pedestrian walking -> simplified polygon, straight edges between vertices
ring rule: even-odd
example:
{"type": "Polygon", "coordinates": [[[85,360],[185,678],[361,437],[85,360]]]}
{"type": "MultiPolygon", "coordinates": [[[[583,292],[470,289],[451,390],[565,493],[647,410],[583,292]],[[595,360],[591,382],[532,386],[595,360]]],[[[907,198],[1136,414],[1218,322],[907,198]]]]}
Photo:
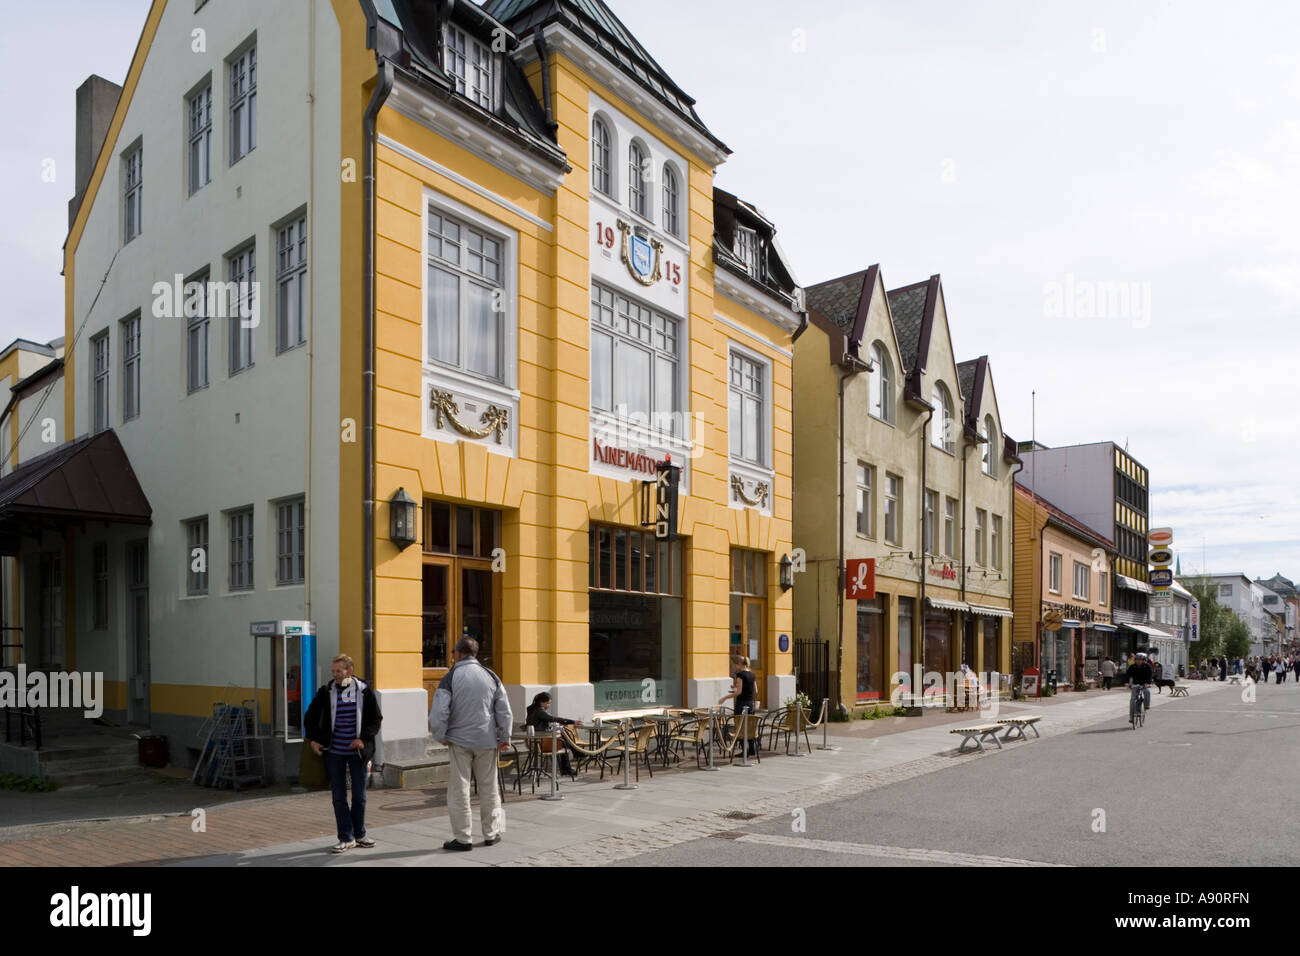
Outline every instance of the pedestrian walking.
{"type": "Polygon", "coordinates": [[[1101,666],[1101,671],[1104,690],[1111,690],[1116,671],[1116,666],[1112,658],[1108,656],[1106,656],[1101,666]]]}
{"type": "Polygon", "coordinates": [[[348,654],[339,654],[332,662],[332,681],[318,690],[304,717],[304,732],[314,753],[323,756],[332,791],[338,842],[331,851],[341,853],[359,846],[365,848],[374,847],[375,841],[367,836],[365,824],[366,790],[369,768],[382,718],[377,698],[372,688],[353,675],[353,660],[348,654]],[[347,794],[350,780],[352,800],[350,809],[347,794]]]}
{"type": "Polygon", "coordinates": [[[453,838],[442,845],[447,851],[467,851],[473,849],[470,792],[471,776],[477,784],[484,846],[491,846],[500,841],[503,827],[497,765],[497,752],[509,749],[512,717],[510,706],[500,679],[477,660],[478,641],[463,636],[455,645],[453,665],[439,683],[429,715],[429,725],[433,739],[447,746],[451,756],[447,793],[447,802],[453,838]]]}
{"type": "Polygon", "coordinates": [[[1296,658],[1293,662],[1293,671],[1297,681],[1297,683],[1300,683],[1300,658],[1296,658]]]}
{"type": "Polygon", "coordinates": [[[1285,668],[1281,660],[1277,659],[1274,665],[1274,672],[1276,679],[1276,684],[1280,685],[1283,683],[1285,675],[1285,668]]]}
{"type": "Polygon", "coordinates": [[[1219,681],[1225,681],[1227,680],[1228,666],[1226,656],[1221,656],[1219,661],[1220,671],[1219,681]]]}

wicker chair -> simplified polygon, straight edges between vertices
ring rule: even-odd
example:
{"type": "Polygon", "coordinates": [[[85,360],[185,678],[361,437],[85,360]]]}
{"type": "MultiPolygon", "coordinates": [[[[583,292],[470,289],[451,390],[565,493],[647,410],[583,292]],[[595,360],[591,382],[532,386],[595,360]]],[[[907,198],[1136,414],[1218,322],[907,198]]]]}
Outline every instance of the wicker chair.
{"type": "Polygon", "coordinates": [[[650,761],[650,742],[656,731],[655,724],[648,722],[633,730],[630,736],[625,733],[619,736],[610,748],[611,754],[619,755],[619,769],[622,770],[622,761],[630,755],[636,769],[636,778],[639,782],[639,767],[643,761],[653,779],[653,771],[650,761]]]}

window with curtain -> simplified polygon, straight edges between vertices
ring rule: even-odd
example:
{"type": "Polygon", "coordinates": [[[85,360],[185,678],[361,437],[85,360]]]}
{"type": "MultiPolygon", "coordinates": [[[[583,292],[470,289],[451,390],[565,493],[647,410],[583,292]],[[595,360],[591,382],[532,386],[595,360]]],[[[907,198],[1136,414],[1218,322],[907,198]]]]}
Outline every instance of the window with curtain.
{"type": "Polygon", "coordinates": [[[663,197],[662,224],[665,231],[674,236],[680,236],[680,216],[679,212],[680,192],[680,186],[677,175],[671,165],[665,164],[663,168],[663,197]]]}
{"type": "Polygon", "coordinates": [[[592,119],[592,187],[608,196],[613,196],[611,157],[612,147],[612,139],[609,128],[605,121],[597,116],[592,119]]]}
{"type": "Polygon", "coordinates": [[[429,213],[427,279],[427,357],[431,361],[499,382],[504,378],[504,310],[500,305],[504,298],[504,261],[506,245],[503,239],[431,207],[429,213]]]}
{"type": "Polygon", "coordinates": [[[934,412],[930,420],[931,426],[930,442],[935,447],[953,454],[955,445],[952,405],[948,391],[942,382],[936,382],[932,389],[931,403],[934,407],[934,412]]]}
{"type": "Polygon", "coordinates": [[[762,363],[734,351],[730,355],[729,384],[729,436],[731,456],[760,465],[765,464],[764,420],[764,367],[762,363]]]}
{"type": "Polygon", "coordinates": [[[875,481],[875,467],[859,461],[857,465],[857,533],[869,537],[874,536],[874,497],[873,492],[875,481]]]}
{"type": "Polygon", "coordinates": [[[987,440],[982,446],[982,471],[991,477],[997,477],[997,455],[998,439],[996,427],[991,415],[985,417],[981,433],[987,440]]]}
{"type": "Polygon", "coordinates": [[[633,141],[629,147],[628,186],[629,206],[632,211],[645,218],[650,218],[650,199],[647,172],[647,152],[640,142],[633,141]]]}
{"type": "Polygon", "coordinates": [[[676,434],[680,433],[677,411],[677,381],[679,332],[677,320],[657,312],[619,293],[593,283],[591,295],[591,401],[593,409],[629,415],[642,413],[653,427],[676,434]]]}
{"type": "Polygon", "coordinates": [[[869,412],[874,418],[893,424],[893,402],[892,387],[893,377],[892,366],[887,352],[879,341],[872,345],[871,354],[873,368],[869,375],[869,412]]]}

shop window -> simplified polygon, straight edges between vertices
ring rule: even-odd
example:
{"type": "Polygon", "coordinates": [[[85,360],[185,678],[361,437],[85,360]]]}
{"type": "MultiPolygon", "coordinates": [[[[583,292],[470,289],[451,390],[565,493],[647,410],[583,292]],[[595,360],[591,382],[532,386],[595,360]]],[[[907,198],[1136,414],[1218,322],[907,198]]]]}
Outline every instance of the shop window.
{"type": "Polygon", "coordinates": [[[999,620],[985,617],[983,621],[983,662],[982,667],[985,672],[1001,671],[1001,662],[999,656],[999,620]]]}
{"type": "Polygon", "coordinates": [[[884,677],[884,621],[882,601],[879,597],[872,600],[859,600],[857,610],[857,701],[880,700],[885,690],[884,677]]]}
{"type": "Polygon", "coordinates": [[[898,670],[909,675],[909,682],[911,678],[912,662],[914,603],[914,599],[910,597],[899,597],[898,602],[898,627],[897,631],[898,651],[898,670]]]}
{"type": "Polygon", "coordinates": [[[595,688],[595,710],[604,711],[644,707],[674,706],[682,702],[683,651],[682,542],[662,542],[639,530],[592,524],[589,533],[589,677],[595,688]]]}

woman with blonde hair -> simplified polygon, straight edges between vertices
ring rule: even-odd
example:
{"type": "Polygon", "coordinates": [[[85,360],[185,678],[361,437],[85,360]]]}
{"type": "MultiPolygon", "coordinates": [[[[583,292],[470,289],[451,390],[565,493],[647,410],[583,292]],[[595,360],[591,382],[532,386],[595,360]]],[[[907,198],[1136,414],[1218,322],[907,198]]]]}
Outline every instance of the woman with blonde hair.
{"type": "MultiPolygon", "coordinates": [[[[756,678],[749,666],[749,658],[741,656],[732,656],[732,662],[734,669],[732,692],[719,699],[718,704],[722,705],[729,699],[734,699],[734,714],[746,713],[751,714],[755,712],[756,689],[756,678]]],[[[755,738],[748,743],[748,756],[756,756],[758,751],[758,742],[755,738]]]]}

